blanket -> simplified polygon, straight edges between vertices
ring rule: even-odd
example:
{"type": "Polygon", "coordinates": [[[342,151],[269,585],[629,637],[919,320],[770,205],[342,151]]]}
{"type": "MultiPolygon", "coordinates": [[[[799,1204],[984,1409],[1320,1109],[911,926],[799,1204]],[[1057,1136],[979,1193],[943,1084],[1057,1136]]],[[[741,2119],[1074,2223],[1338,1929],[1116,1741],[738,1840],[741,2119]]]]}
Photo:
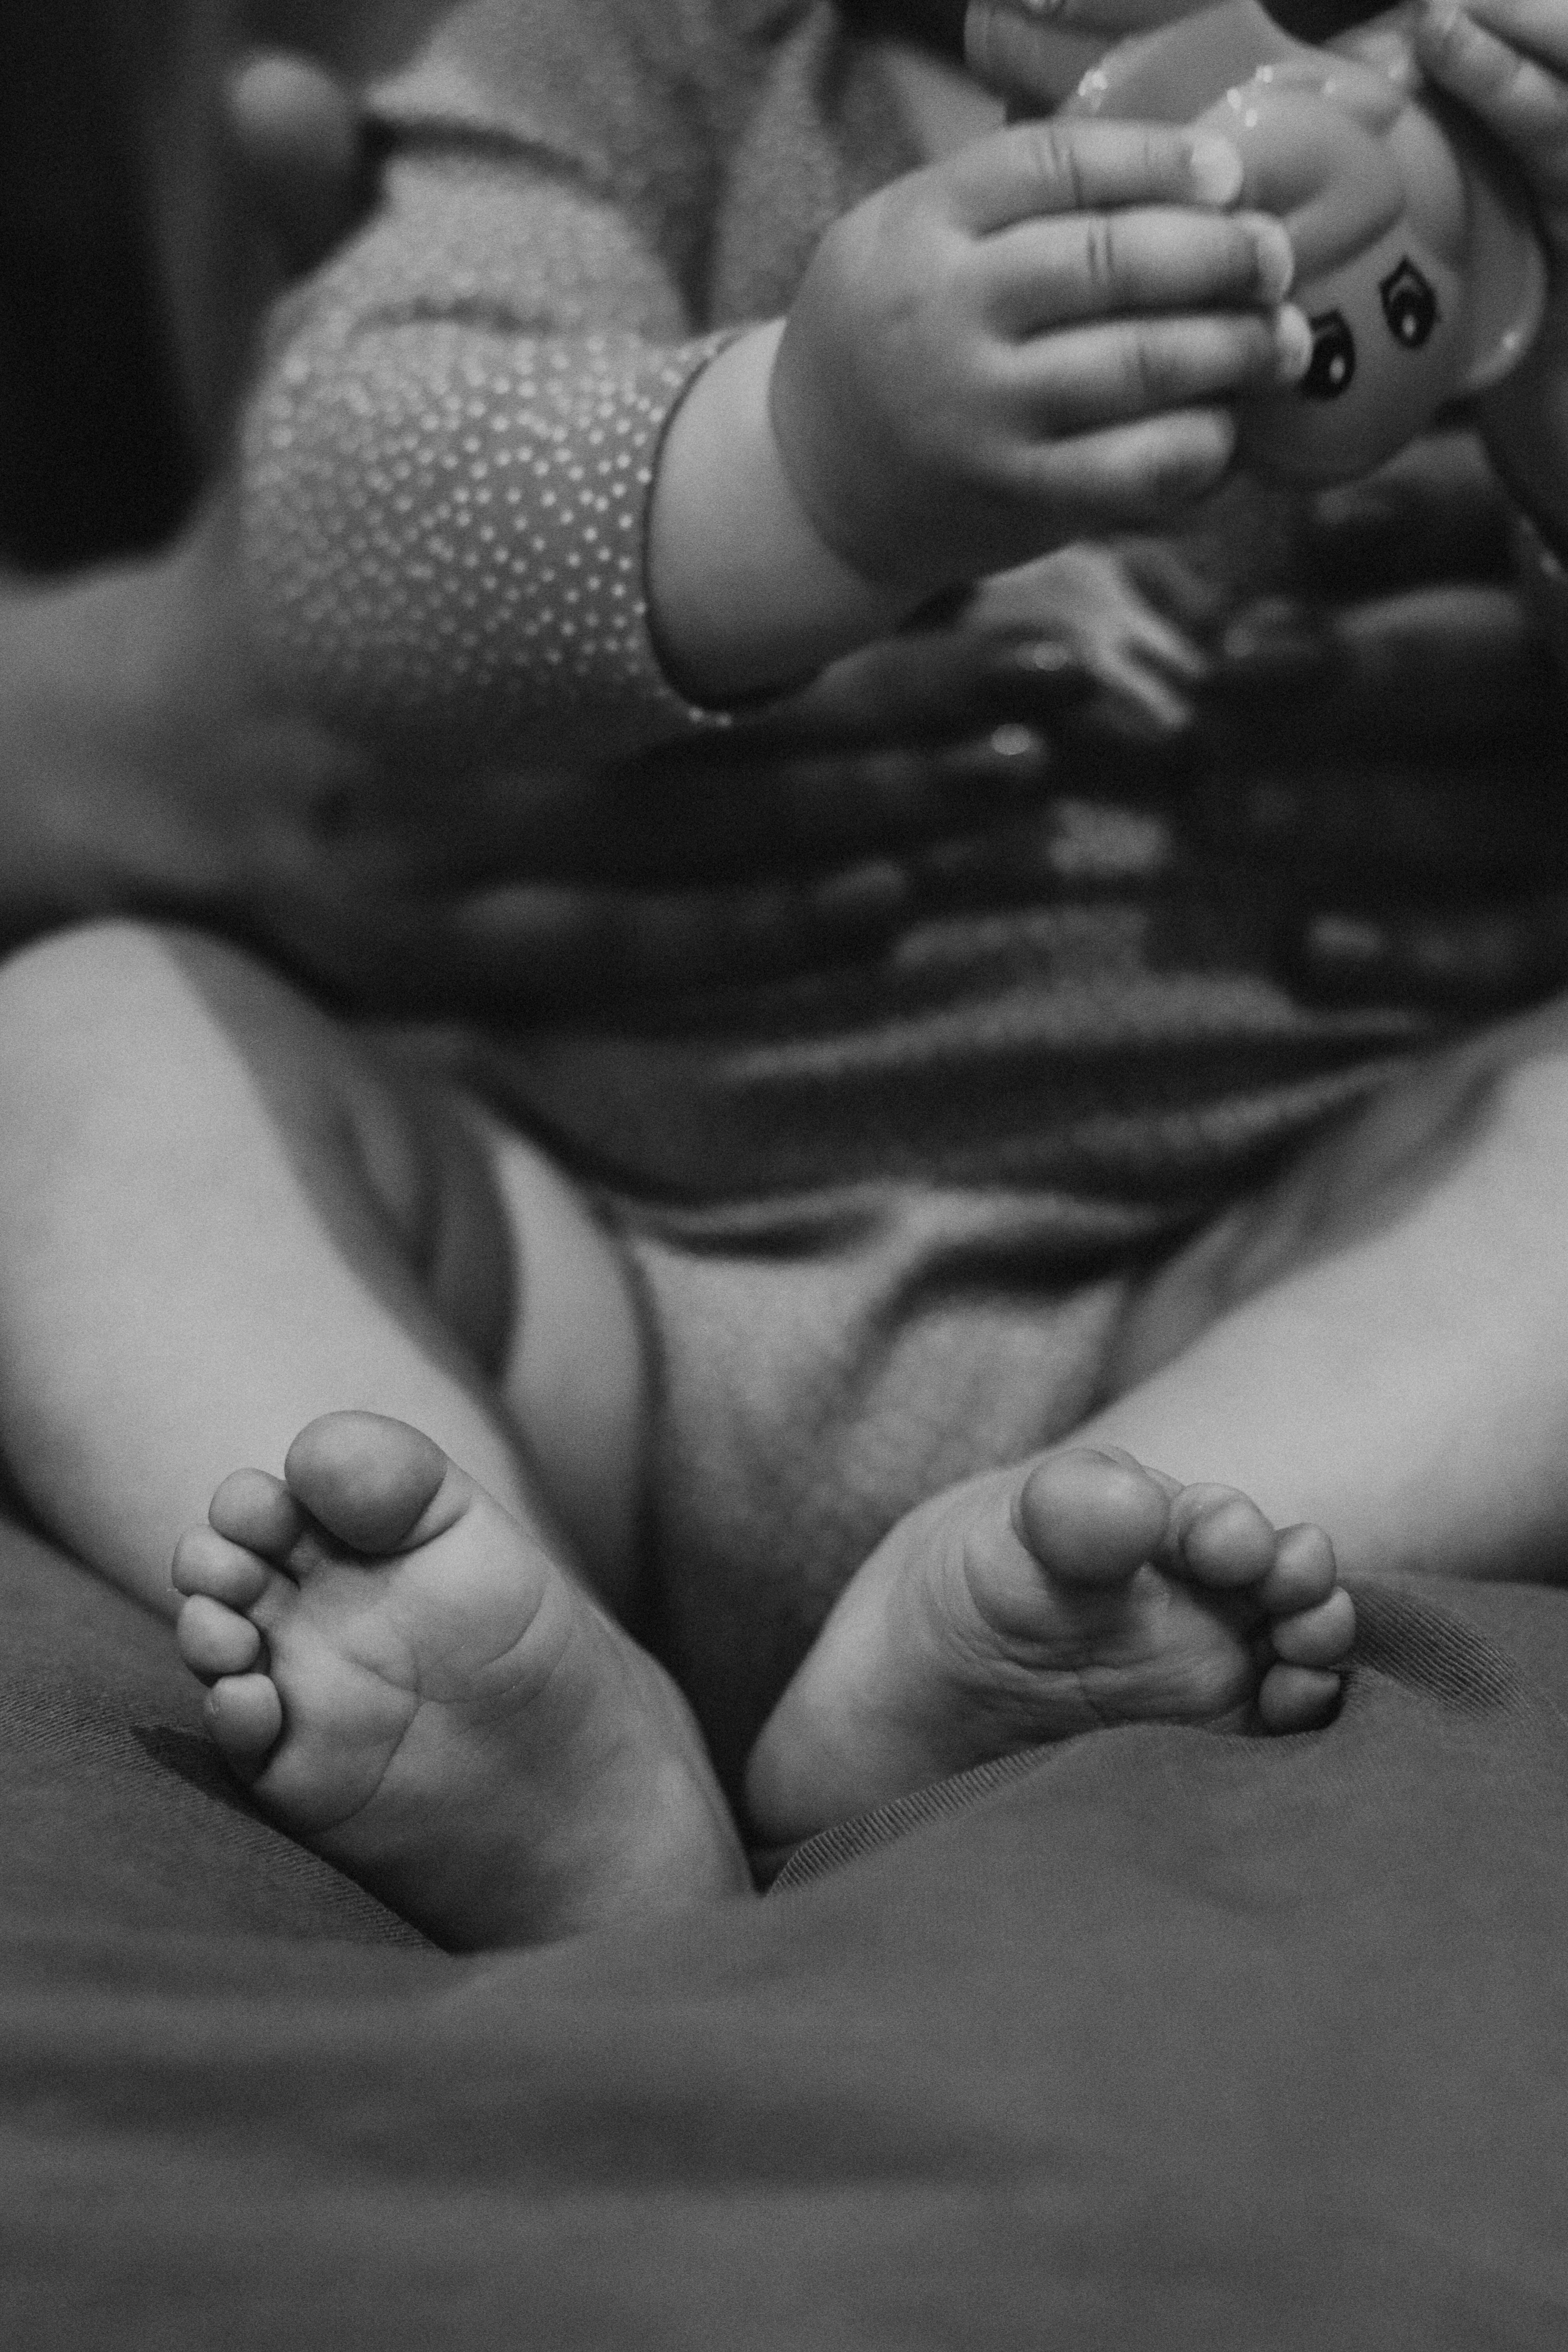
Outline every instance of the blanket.
{"type": "Polygon", "coordinates": [[[1277,1741],[1163,1727],[1095,1733],[935,1790],[797,1852],[766,1899],[523,1954],[448,1957],[260,1820],[211,1758],[165,1631],[18,1529],[0,1555],[0,2336],[18,2348],[409,2352],[515,2343],[535,2352],[874,2352],[963,2346],[984,2352],[1401,2352],[1560,2347],[1568,2337],[1568,1600],[1556,1592],[1450,1584],[1363,1586],[1361,1652],[1339,1719],[1325,1732],[1277,1741]]]}

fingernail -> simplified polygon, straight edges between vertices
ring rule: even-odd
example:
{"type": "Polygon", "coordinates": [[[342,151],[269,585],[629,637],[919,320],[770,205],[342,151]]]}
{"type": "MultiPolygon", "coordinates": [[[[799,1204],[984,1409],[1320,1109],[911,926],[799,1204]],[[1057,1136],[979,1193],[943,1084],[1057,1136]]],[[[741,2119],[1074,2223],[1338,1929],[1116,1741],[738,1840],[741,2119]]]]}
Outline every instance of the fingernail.
{"type": "Polygon", "coordinates": [[[1294,305],[1285,304],[1277,311],[1273,323],[1276,378],[1283,384],[1295,384],[1305,376],[1311,363],[1313,342],[1311,327],[1304,313],[1294,305]]]}
{"type": "Polygon", "coordinates": [[[1254,216],[1247,225],[1254,246],[1258,287],[1262,298],[1270,304],[1282,303],[1294,278],[1295,258],[1289,234],[1279,221],[1267,216],[1254,216]]]}
{"type": "Polygon", "coordinates": [[[1220,205],[1229,205],[1240,194],[1245,175],[1239,152],[1229,142],[1211,135],[1194,138],[1189,149],[1189,171],[1194,192],[1201,202],[1220,205]]]}
{"type": "Polygon", "coordinates": [[[851,935],[881,933],[906,915],[912,894],[912,878],[905,866],[891,860],[878,859],[847,869],[818,886],[813,897],[818,919],[834,930],[851,935]]]}
{"type": "Polygon", "coordinates": [[[1030,676],[1069,676],[1077,667],[1077,658],[1071,647],[1058,637],[1044,637],[1010,642],[999,657],[997,667],[1003,669],[1020,669],[1030,676]]]}
{"type": "Polygon", "coordinates": [[[1302,942],[1310,960],[1319,967],[1365,971],[1388,962],[1392,942],[1387,928],[1369,919],[1337,914],[1318,916],[1309,921],[1302,942]]]}
{"type": "Polygon", "coordinates": [[[1232,671],[1264,670],[1276,673],[1321,668],[1327,656],[1328,644],[1322,628],[1309,612],[1289,600],[1261,600],[1234,619],[1224,632],[1219,650],[1224,664],[1232,671]]]}
{"type": "Polygon", "coordinates": [[[1022,722],[1009,721],[996,726],[986,739],[987,749],[994,761],[1016,766],[1021,762],[1034,763],[1048,753],[1048,747],[1038,730],[1022,722]]]}

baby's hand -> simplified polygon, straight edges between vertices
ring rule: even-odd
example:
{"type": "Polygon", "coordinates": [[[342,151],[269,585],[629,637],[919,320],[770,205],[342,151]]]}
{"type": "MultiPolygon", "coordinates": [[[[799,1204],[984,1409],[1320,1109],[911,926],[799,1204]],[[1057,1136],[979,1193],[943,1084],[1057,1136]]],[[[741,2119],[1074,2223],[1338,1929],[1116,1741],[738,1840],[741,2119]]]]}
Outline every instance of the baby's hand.
{"type": "Polygon", "coordinates": [[[1527,359],[1480,401],[1479,413],[1489,450],[1506,481],[1558,540],[1568,531],[1568,6],[1563,0],[1429,0],[1417,33],[1417,55],[1433,79],[1479,117],[1513,158],[1531,191],[1549,266],[1548,310],[1527,359]]]}
{"type": "Polygon", "coordinates": [[[1512,157],[1531,188],[1552,269],[1559,305],[1568,304],[1568,6],[1562,0],[1429,0],[1417,26],[1416,54],[1436,82],[1477,114],[1512,157]]]}
{"type": "Polygon", "coordinates": [[[1279,222],[1227,211],[1241,185],[1241,163],[1227,142],[1179,130],[1110,122],[1026,122],[981,139],[939,164],[900,179],[847,215],[823,239],[789,315],[771,383],[773,432],[795,492],[824,540],[864,577],[918,593],[1005,569],[1067,540],[1150,521],[1218,484],[1235,450],[1234,399],[1300,379],[1310,360],[1310,330],[1284,301],[1294,263],[1279,222]]]}

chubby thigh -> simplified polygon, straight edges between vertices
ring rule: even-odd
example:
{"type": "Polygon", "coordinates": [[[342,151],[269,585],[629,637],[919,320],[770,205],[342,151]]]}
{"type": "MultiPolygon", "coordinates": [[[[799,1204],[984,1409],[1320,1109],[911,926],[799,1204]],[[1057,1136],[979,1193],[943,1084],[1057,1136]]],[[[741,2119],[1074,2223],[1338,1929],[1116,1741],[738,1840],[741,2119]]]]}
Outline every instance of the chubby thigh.
{"type": "Polygon", "coordinates": [[[1330,1530],[1344,1570],[1560,1581],[1568,1571],[1568,1003],[1559,998],[1431,1054],[1292,1154],[1282,1169],[1157,1269],[1132,1297],[1109,1365],[1110,1398],[1085,1433],[1129,1448],[1181,1477],[1200,1475],[1242,1486],[1279,1524],[1311,1519],[1330,1530]]]}
{"type": "Polygon", "coordinates": [[[197,935],[109,923],[54,935],[0,970],[0,1088],[8,1110],[0,1139],[0,1450],[23,1497],[52,1533],[152,1607],[172,1610],[168,1567],[174,1542],[232,1469],[253,1465],[276,1472],[295,1433],[320,1413],[358,1405],[422,1427],[518,1516],[612,1585],[627,1570],[637,1463],[637,1377],[600,1381],[610,1348],[637,1330],[629,1312],[617,1320],[614,1253],[596,1254],[592,1223],[526,1147],[499,1144],[450,1092],[318,1009],[246,955],[197,935]],[[542,1406],[539,1435],[514,1428],[502,1389],[522,1412],[542,1406]],[[518,1344],[531,1280],[538,1339],[518,1344]],[[601,1397],[598,1417],[577,1410],[591,1390],[601,1397]],[[594,1317],[597,1300],[613,1320],[607,1339],[594,1317]]]}
{"type": "Polygon", "coordinates": [[[650,1513],[662,1642],[730,1775],[847,1580],[896,1518],[942,1487],[1072,1438],[1116,1444],[1184,1482],[1220,1481],[1252,1494],[1277,1525],[1312,1520],[1331,1531],[1347,1570],[1556,1579],[1568,1551],[1568,1007],[1557,1002],[1406,1063],[1195,1215],[1190,1205],[1093,1202],[1041,1188],[864,1181],[838,1192],[688,1208],[621,1201],[616,1209],[658,1336],[650,1513]]]}

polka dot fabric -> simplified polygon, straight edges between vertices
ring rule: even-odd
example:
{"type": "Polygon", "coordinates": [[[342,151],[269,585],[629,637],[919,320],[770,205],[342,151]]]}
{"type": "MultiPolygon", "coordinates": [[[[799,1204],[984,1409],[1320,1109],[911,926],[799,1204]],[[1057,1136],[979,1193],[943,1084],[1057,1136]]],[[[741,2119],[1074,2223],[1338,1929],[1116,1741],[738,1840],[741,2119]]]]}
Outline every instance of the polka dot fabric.
{"type": "Polygon", "coordinates": [[[565,732],[581,751],[688,729],[704,721],[666,680],[650,636],[645,581],[647,503],[660,437],[680,395],[723,337],[657,341],[635,331],[639,310],[655,333],[681,322],[642,255],[612,270],[615,229],[597,206],[548,188],[528,204],[521,174],[510,205],[468,173],[417,168],[395,176],[392,209],[316,290],[267,381],[249,422],[246,472],[250,574],[257,612],[289,687],[358,731],[429,734],[446,752],[484,753],[541,727],[565,732]],[[610,275],[630,330],[589,327],[610,275]]]}
{"type": "Polygon", "coordinates": [[[783,308],[820,233],[846,203],[916,159],[881,69],[825,0],[456,0],[408,68],[373,98],[390,146],[377,212],[361,234],[281,310],[245,436],[245,532],[256,625],[283,694],[426,765],[546,753],[569,762],[638,748],[724,723],[686,701],[660,666],[647,596],[647,518],[660,441],[683,392],[731,331],[783,308]]]}

